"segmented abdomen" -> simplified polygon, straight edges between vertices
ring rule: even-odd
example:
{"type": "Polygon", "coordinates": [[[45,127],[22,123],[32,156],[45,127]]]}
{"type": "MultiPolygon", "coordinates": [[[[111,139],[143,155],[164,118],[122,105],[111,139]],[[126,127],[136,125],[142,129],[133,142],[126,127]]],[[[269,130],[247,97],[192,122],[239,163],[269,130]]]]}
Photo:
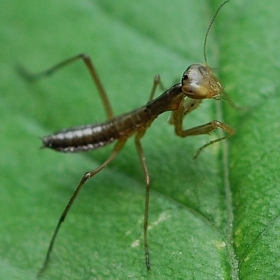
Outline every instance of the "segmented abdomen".
{"type": "Polygon", "coordinates": [[[102,133],[103,129],[102,125],[94,124],[96,125],[87,125],[78,127],[74,127],[69,129],[64,129],[58,132],[43,138],[43,146],[54,149],[58,151],[67,152],[74,152],[85,151],[98,148],[108,144],[116,139],[113,137],[106,137],[106,134],[102,133]]]}
{"type": "Polygon", "coordinates": [[[127,138],[134,133],[141,127],[144,127],[150,122],[151,118],[150,111],[143,107],[127,114],[122,115],[106,122],[97,124],[81,126],[62,130],[43,138],[43,146],[63,152],[74,152],[85,151],[99,148],[111,143],[111,142],[122,137],[127,138]]]}

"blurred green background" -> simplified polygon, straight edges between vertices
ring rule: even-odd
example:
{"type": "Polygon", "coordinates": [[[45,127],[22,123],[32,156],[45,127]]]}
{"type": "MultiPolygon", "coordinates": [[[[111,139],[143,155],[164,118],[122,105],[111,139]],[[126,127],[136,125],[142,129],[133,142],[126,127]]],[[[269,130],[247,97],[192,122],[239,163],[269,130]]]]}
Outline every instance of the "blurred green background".
{"type": "MultiPolygon", "coordinates": [[[[133,140],[129,142],[111,165],[87,183],[76,201],[60,231],[50,263],[42,279],[199,279],[278,279],[280,274],[279,217],[280,210],[279,161],[280,124],[279,73],[280,60],[279,53],[280,42],[279,31],[280,19],[276,0],[260,1],[231,0],[221,11],[213,26],[207,44],[208,61],[218,74],[228,94],[235,104],[247,109],[235,110],[225,101],[206,100],[196,111],[186,118],[185,127],[191,127],[216,119],[222,120],[235,128],[236,134],[228,141],[208,147],[195,162],[192,157],[201,145],[217,137],[217,132],[211,135],[184,139],[177,137],[168,123],[168,114],[161,115],[147,132],[142,142],[152,181],[149,239],[152,270],[147,274],[144,261],[142,230],[145,184],[133,140]]],[[[200,0],[152,1],[101,1],[95,0],[67,1],[3,0],[0,5],[0,125],[1,129],[0,232],[0,273],[2,279],[34,279],[43,262],[50,239],[60,214],[84,172],[93,169],[103,162],[110,153],[112,146],[93,152],[71,155],[40,149],[41,137],[63,128],[105,120],[105,113],[95,88],[82,62],[77,62],[49,78],[34,84],[27,83],[15,71],[17,65],[22,65],[35,73],[71,56],[84,52],[90,55],[106,88],[116,115],[144,105],[148,98],[154,75],[159,73],[166,88],[179,81],[184,70],[192,63],[203,62],[203,42],[206,30],[220,2],[200,0]]]]}

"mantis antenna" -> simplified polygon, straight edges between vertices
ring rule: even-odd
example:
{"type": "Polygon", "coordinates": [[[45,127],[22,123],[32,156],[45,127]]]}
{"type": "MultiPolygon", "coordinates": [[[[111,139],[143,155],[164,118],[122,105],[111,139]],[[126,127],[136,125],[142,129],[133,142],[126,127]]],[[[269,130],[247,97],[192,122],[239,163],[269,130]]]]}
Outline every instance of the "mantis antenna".
{"type": "Polygon", "coordinates": [[[207,65],[208,65],[207,59],[206,52],[207,39],[211,28],[220,10],[225,4],[229,2],[229,0],[228,0],[224,2],[219,6],[219,7],[215,13],[207,29],[206,34],[204,40],[203,48],[204,60],[207,65]]]}

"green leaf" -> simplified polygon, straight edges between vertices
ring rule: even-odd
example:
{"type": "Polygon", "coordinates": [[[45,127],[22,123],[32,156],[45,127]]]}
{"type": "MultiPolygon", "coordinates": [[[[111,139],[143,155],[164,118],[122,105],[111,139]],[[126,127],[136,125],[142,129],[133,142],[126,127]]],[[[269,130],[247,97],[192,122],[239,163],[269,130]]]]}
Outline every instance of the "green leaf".
{"type": "MultiPolygon", "coordinates": [[[[142,232],[145,186],[141,168],[133,141],[129,141],[112,164],[87,183],[75,202],[62,226],[55,244],[49,265],[42,279],[277,279],[280,274],[279,217],[280,205],[278,144],[280,140],[279,105],[279,30],[280,20],[276,0],[260,1],[231,0],[220,12],[210,32],[207,44],[208,63],[218,72],[227,93],[233,101],[244,109],[235,110],[227,103],[208,99],[194,112],[186,118],[185,127],[190,127],[218,119],[227,123],[236,130],[236,134],[227,141],[209,147],[203,151],[197,160],[192,159],[197,149],[218,135],[180,138],[173,133],[173,127],[167,124],[168,114],[160,115],[148,130],[142,142],[152,182],[149,239],[152,269],[148,274],[145,267],[142,232]]],[[[43,262],[51,236],[61,213],[84,172],[96,168],[109,156],[112,146],[93,152],[77,154],[63,154],[40,148],[41,137],[62,128],[103,121],[106,117],[98,95],[82,62],[71,65],[50,78],[31,84],[22,79],[15,70],[18,63],[33,72],[41,71],[62,60],[82,52],[90,55],[105,86],[116,115],[143,105],[147,101],[155,73],[160,75],[166,88],[179,81],[188,64],[203,62],[203,42],[206,30],[221,1],[120,1],[116,3],[104,0],[60,1],[3,1],[0,13],[1,52],[0,56],[1,158],[1,180],[0,271],[2,279],[34,279],[43,262]]]]}

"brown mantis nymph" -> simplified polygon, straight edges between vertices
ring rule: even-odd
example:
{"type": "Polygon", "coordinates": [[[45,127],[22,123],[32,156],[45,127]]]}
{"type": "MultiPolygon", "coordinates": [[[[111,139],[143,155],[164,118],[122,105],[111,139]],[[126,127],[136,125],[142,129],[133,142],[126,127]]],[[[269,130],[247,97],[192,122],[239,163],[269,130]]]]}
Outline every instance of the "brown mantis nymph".
{"type": "Polygon", "coordinates": [[[218,128],[222,129],[226,135],[211,141],[204,145],[196,152],[195,157],[206,147],[234,135],[234,130],[226,124],[216,120],[210,122],[202,125],[187,129],[183,129],[183,120],[185,116],[198,107],[202,100],[212,98],[219,99],[222,92],[223,88],[220,82],[207,64],[206,55],[206,42],[209,31],[219,11],[226,1],[217,10],[207,30],[204,42],[204,54],[205,64],[193,64],[188,67],[183,74],[181,82],[176,84],[167,90],[158,97],[154,98],[155,91],[160,82],[159,76],[155,77],[153,86],[149,100],[147,104],[139,108],[124,114],[114,117],[108,97],[93,65],[90,58],[85,54],[80,54],[62,62],[54,66],[47,70],[35,75],[31,75],[23,71],[21,73],[31,80],[35,80],[52,74],[63,67],[77,60],[83,60],[95,83],[104,105],[108,120],[101,123],[86,125],[62,130],[43,138],[43,147],[47,147],[61,152],[77,152],[97,149],[109,144],[115,142],[113,149],[110,155],[100,166],[95,169],[85,173],[72,195],[59,219],[51,240],[44,263],[38,275],[40,275],[46,268],[60,227],[81,189],[87,181],[111,163],[128,139],[133,136],[140,161],[144,173],[146,188],[145,192],[144,221],[144,245],[146,266],[148,270],[151,269],[147,233],[149,210],[150,182],[150,178],[141,143],[141,139],[154,120],[162,113],[167,111],[171,111],[171,117],[169,121],[174,127],[175,132],[178,136],[183,137],[207,134],[218,128]]]}

